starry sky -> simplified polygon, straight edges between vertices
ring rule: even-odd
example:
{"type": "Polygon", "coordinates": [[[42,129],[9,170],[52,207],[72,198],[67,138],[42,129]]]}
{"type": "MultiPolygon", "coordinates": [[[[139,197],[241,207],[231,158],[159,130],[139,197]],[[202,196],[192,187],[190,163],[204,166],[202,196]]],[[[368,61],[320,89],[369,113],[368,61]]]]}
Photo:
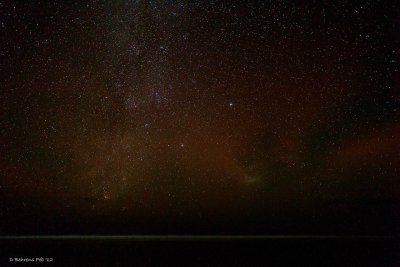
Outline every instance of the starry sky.
{"type": "Polygon", "coordinates": [[[400,5],[394,1],[308,1],[298,4],[288,1],[143,1],[139,0],[101,1],[0,1],[0,227],[1,233],[309,233],[400,233],[400,183],[399,178],[400,156],[400,5]]]}

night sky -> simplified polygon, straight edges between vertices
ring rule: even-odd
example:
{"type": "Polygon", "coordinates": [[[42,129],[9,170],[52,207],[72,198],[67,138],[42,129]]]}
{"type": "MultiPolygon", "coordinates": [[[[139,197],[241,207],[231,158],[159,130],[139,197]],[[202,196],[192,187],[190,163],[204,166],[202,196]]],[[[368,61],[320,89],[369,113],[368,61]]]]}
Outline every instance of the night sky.
{"type": "Polygon", "coordinates": [[[400,4],[396,1],[307,1],[301,4],[283,1],[0,1],[0,234],[41,233],[105,233],[109,234],[130,233],[361,233],[365,234],[400,233],[400,215],[400,4]]]}

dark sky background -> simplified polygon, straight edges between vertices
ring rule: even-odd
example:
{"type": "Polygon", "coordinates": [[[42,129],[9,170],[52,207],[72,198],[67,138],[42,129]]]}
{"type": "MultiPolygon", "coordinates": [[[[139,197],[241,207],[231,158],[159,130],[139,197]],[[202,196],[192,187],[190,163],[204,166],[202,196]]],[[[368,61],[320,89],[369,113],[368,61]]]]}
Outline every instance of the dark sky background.
{"type": "Polygon", "coordinates": [[[400,232],[400,122],[400,4],[395,1],[305,1],[301,4],[283,1],[0,1],[0,234],[126,234],[155,233],[328,234],[391,234],[400,232]]]}

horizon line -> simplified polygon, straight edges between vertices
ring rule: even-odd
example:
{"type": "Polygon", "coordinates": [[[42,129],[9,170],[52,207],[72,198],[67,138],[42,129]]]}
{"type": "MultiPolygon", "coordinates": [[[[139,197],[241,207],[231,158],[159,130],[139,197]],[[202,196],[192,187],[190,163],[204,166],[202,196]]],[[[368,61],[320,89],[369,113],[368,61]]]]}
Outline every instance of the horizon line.
{"type": "Polygon", "coordinates": [[[31,239],[42,240],[85,240],[145,240],[164,241],[195,240],[251,240],[284,239],[392,239],[399,238],[399,235],[2,235],[0,239],[5,240],[31,239]]]}

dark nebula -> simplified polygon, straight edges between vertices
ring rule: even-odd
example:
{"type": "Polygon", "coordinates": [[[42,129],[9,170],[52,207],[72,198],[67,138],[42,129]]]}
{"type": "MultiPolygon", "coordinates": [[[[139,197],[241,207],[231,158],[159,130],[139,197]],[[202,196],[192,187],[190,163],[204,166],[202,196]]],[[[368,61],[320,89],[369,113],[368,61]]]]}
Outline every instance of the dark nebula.
{"type": "Polygon", "coordinates": [[[0,1],[0,228],[2,234],[82,234],[195,233],[289,234],[336,233],[388,234],[399,233],[400,217],[400,75],[400,6],[398,1],[306,1],[298,5],[288,1],[0,1]]]}

